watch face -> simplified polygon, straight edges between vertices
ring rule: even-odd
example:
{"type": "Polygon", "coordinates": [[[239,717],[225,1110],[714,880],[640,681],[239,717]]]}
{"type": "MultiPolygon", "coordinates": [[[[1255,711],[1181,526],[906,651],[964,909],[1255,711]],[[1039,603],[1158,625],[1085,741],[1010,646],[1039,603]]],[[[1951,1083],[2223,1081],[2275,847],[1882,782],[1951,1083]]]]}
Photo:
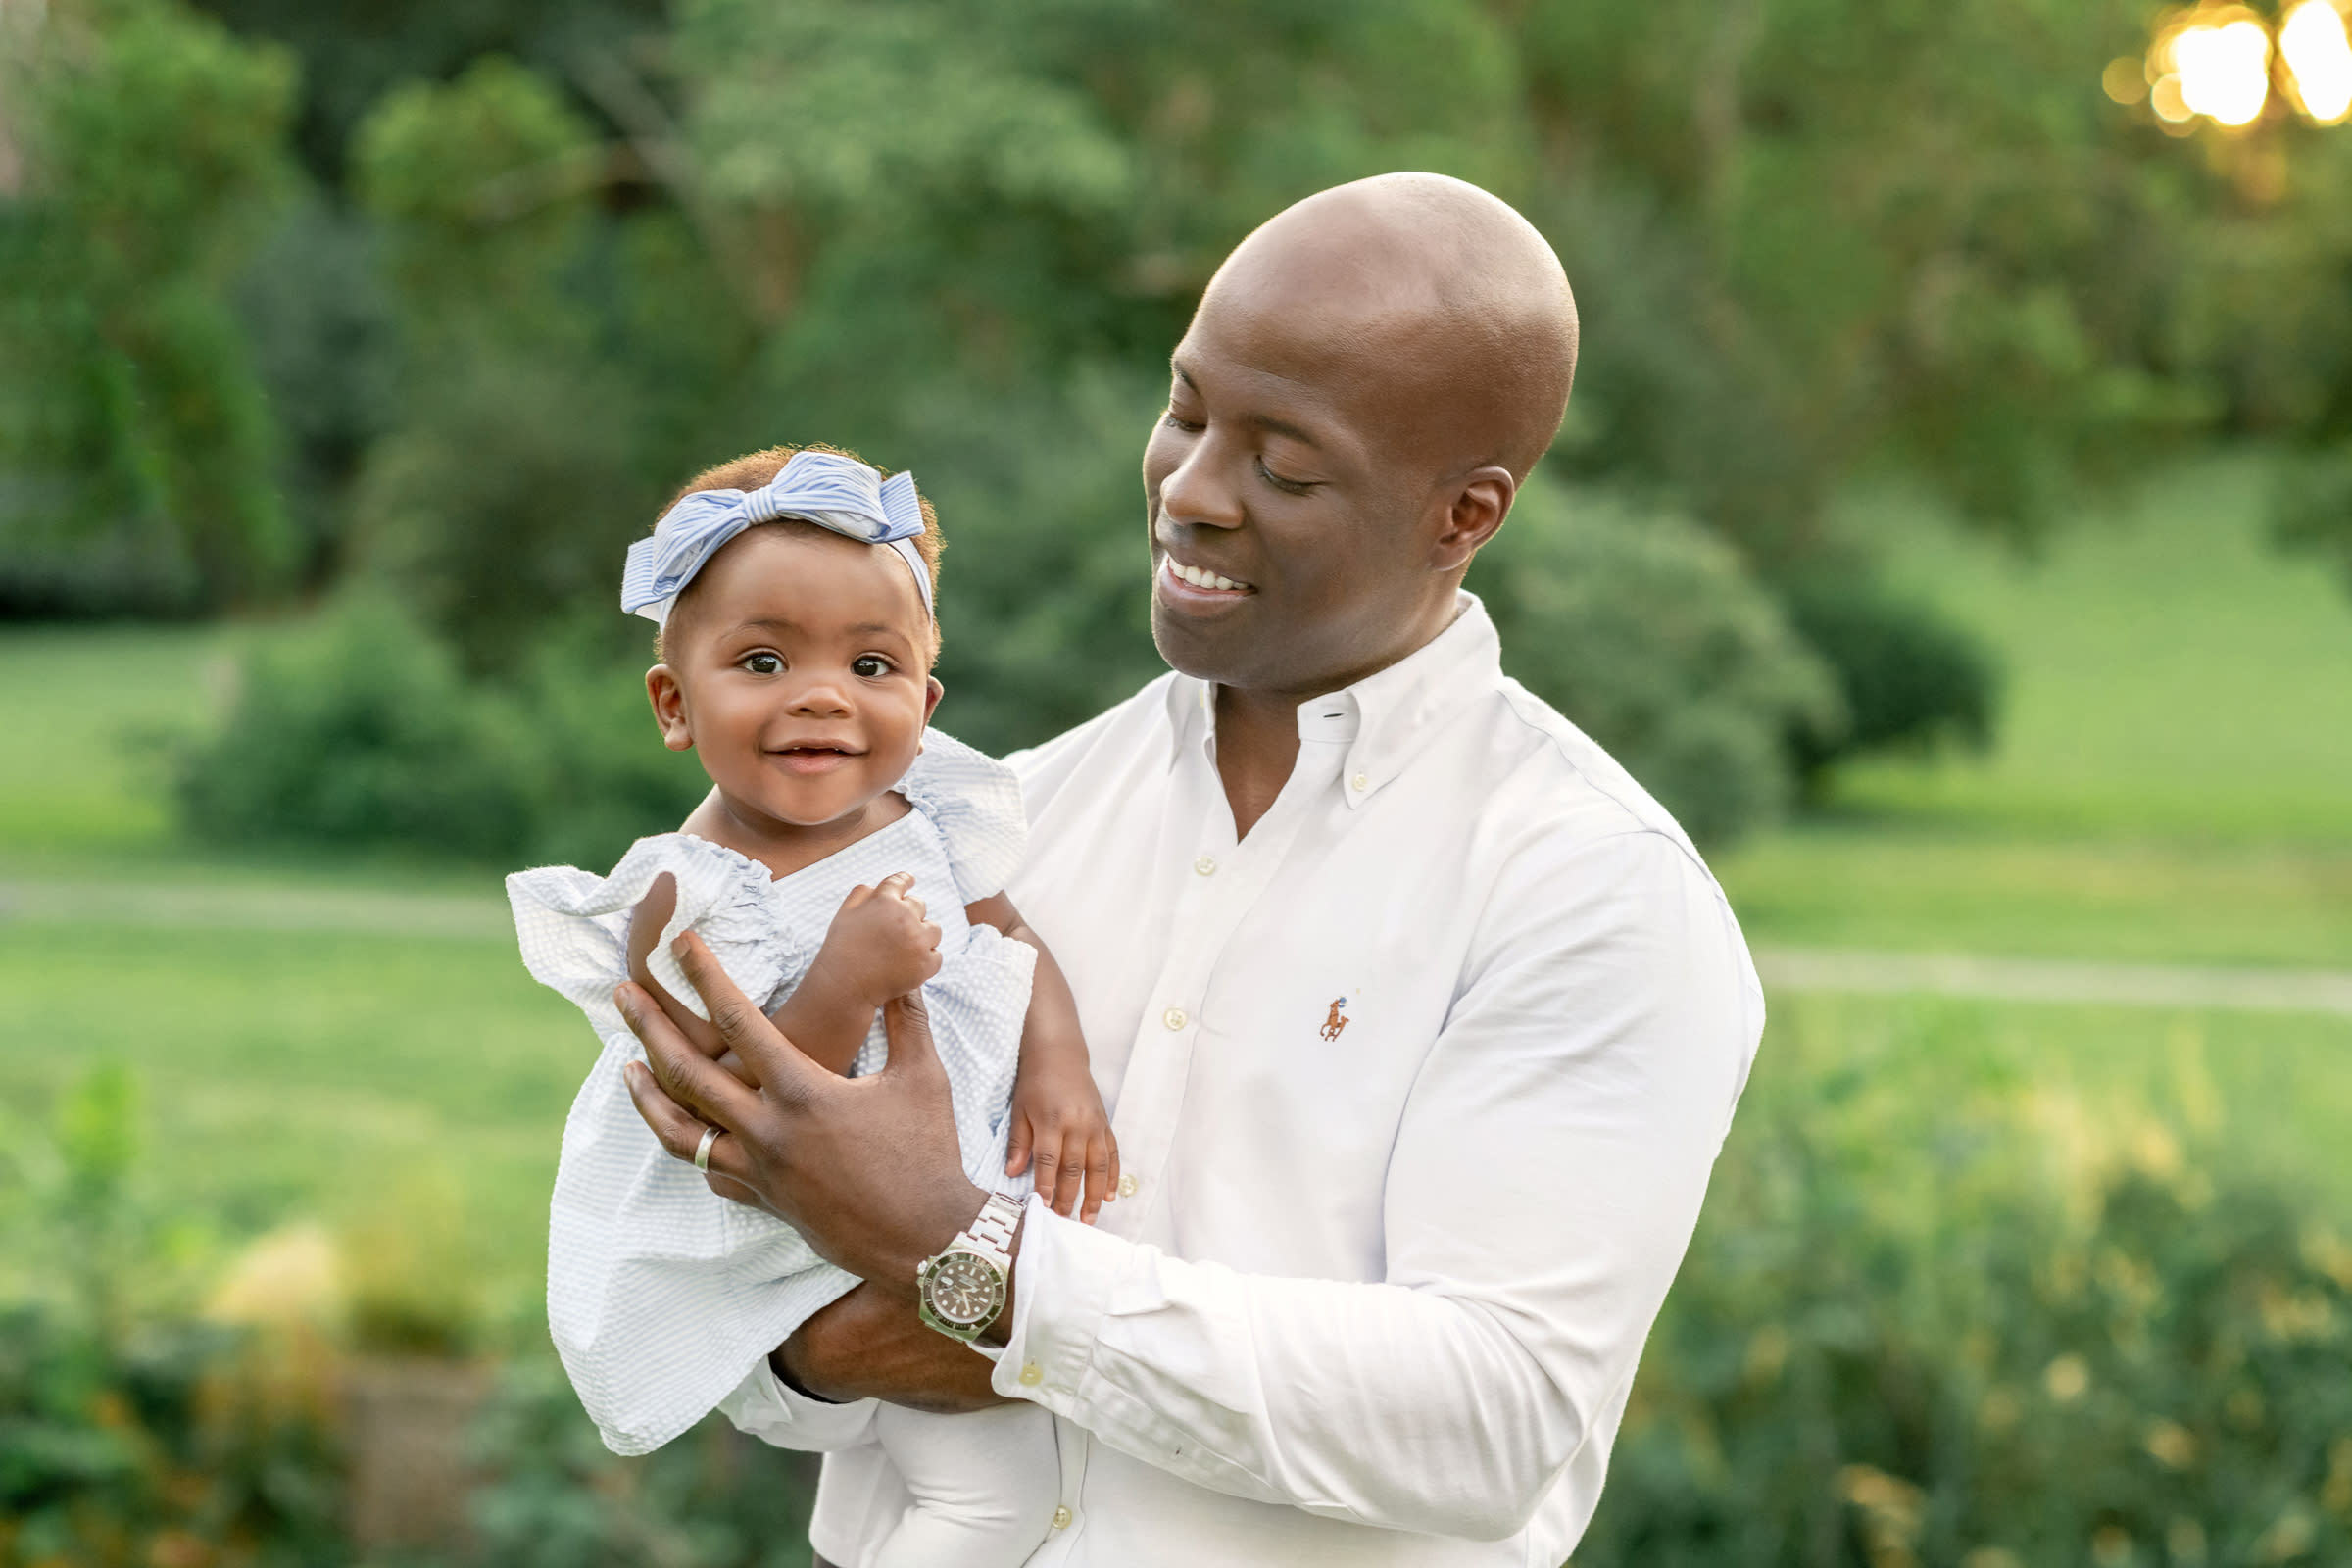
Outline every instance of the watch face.
{"type": "Polygon", "coordinates": [[[953,1326],[965,1327],[988,1322],[1003,1305],[1005,1283],[996,1264],[972,1252],[956,1251],[935,1258],[924,1280],[924,1297],[934,1315],[953,1326]]]}

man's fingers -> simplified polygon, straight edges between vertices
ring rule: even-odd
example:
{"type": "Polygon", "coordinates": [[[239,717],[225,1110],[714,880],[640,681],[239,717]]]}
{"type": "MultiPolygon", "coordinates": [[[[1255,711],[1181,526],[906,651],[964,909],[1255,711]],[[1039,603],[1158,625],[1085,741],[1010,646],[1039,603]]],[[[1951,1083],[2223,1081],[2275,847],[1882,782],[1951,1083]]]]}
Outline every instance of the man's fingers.
{"type": "Polygon", "coordinates": [[[710,1125],[747,1125],[755,1103],[752,1092],[699,1052],[638,986],[624,985],[616,989],[614,999],[628,1024],[646,1049],[648,1066],[665,1094],[688,1113],[710,1125]]]}
{"type": "MultiPolygon", "coordinates": [[[[642,1063],[630,1062],[623,1067],[624,1083],[638,1112],[653,1131],[665,1152],[690,1164],[710,1124],[695,1118],[665,1093],[652,1072],[642,1063]]],[[[737,1175],[728,1174],[740,1160],[739,1141],[724,1132],[711,1146],[707,1161],[706,1184],[718,1197],[759,1207],[754,1191],[737,1175]]]]}
{"type": "Polygon", "coordinates": [[[690,1159],[706,1125],[690,1114],[664,1092],[654,1076],[642,1063],[630,1062],[623,1066],[624,1083],[635,1107],[665,1151],[675,1157],[690,1159]]]}
{"type": "Polygon", "coordinates": [[[672,947],[680,966],[702,998],[726,1046],[747,1065],[758,1082],[773,1095],[804,1098],[809,1089],[811,1075],[822,1076],[824,1071],[804,1055],[733,983],[697,933],[687,932],[672,947]]]}
{"type": "Polygon", "coordinates": [[[886,1003],[882,1009],[888,1052],[884,1074],[926,1074],[945,1078],[945,1069],[939,1059],[929,1024],[927,1006],[919,989],[886,1003]]]}

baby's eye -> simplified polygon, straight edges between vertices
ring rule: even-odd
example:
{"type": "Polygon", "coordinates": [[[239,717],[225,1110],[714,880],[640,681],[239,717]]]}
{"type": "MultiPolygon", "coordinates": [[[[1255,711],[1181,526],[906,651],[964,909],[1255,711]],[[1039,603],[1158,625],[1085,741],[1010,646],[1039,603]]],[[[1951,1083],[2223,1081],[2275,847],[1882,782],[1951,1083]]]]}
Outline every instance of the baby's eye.
{"type": "Polygon", "coordinates": [[[784,667],[782,660],[773,653],[760,652],[750,655],[740,662],[746,670],[756,675],[767,676],[781,673],[784,667]]]}
{"type": "Polygon", "coordinates": [[[862,678],[872,679],[884,677],[895,667],[885,657],[870,654],[859,657],[853,662],[853,672],[862,678]]]}

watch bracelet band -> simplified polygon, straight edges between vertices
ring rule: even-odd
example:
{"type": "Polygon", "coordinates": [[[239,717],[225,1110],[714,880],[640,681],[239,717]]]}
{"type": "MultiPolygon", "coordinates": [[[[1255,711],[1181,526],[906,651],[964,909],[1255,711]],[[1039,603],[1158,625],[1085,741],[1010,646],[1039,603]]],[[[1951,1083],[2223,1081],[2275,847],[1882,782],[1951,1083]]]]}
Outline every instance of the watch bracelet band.
{"type": "Polygon", "coordinates": [[[1002,1194],[992,1194],[959,1240],[968,1242],[974,1250],[1008,1267],[1011,1260],[1011,1245],[1022,1218],[1023,1207],[1020,1201],[1002,1194]]]}

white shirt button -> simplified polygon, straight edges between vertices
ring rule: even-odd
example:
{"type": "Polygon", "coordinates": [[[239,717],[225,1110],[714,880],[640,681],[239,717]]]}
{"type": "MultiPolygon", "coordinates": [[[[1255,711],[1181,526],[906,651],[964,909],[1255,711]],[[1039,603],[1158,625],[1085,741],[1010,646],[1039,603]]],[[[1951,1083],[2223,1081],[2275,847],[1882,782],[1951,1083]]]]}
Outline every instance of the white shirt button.
{"type": "Polygon", "coordinates": [[[1350,783],[1351,789],[1359,793],[1365,791],[1368,787],[1370,782],[1367,774],[1359,772],[1352,776],[1350,783]]]}
{"type": "Polygon", "coordinates": [[[1180,1007],[1170,1006],[1163,1014],[1163,1024],[1169,1031],[1180,1031],[1185,1028],[1188,1021],[1186,1012],[1180,1007]]]}
{"type": "Polygon", "coordinates": [[[1034,1361],[1029,1361],[1023,1365],[1017,1379],[1022,1385],[1034,1387],[1042,1382],[1043,1376],[1041,1365],[1034,1361]]]}
{"type": "Polygon", "coordinates": [[[1053,1517],[1053,1528],[1057,1531],[1068,1528],[1074,1518],[1073,1511],[1065,1504],[1056,1508],[1053,1517]]]}
{"type": "Polygon", "coordinates": [[[1122,1198],[1132,1197],[1139,1190],[1140,1181],[1133,1173],[1127,1173],[1122,1175],[1117,1185],[1117,1195],[1122,1198]]]}
{"type": "Polygon", "coordinates": [[[1196,859],[1193,867],[1198,874],[1203,877],[1213,875],[1217,867],[1217,861],[1211,857],[1204,855],[1196,859]]]}

